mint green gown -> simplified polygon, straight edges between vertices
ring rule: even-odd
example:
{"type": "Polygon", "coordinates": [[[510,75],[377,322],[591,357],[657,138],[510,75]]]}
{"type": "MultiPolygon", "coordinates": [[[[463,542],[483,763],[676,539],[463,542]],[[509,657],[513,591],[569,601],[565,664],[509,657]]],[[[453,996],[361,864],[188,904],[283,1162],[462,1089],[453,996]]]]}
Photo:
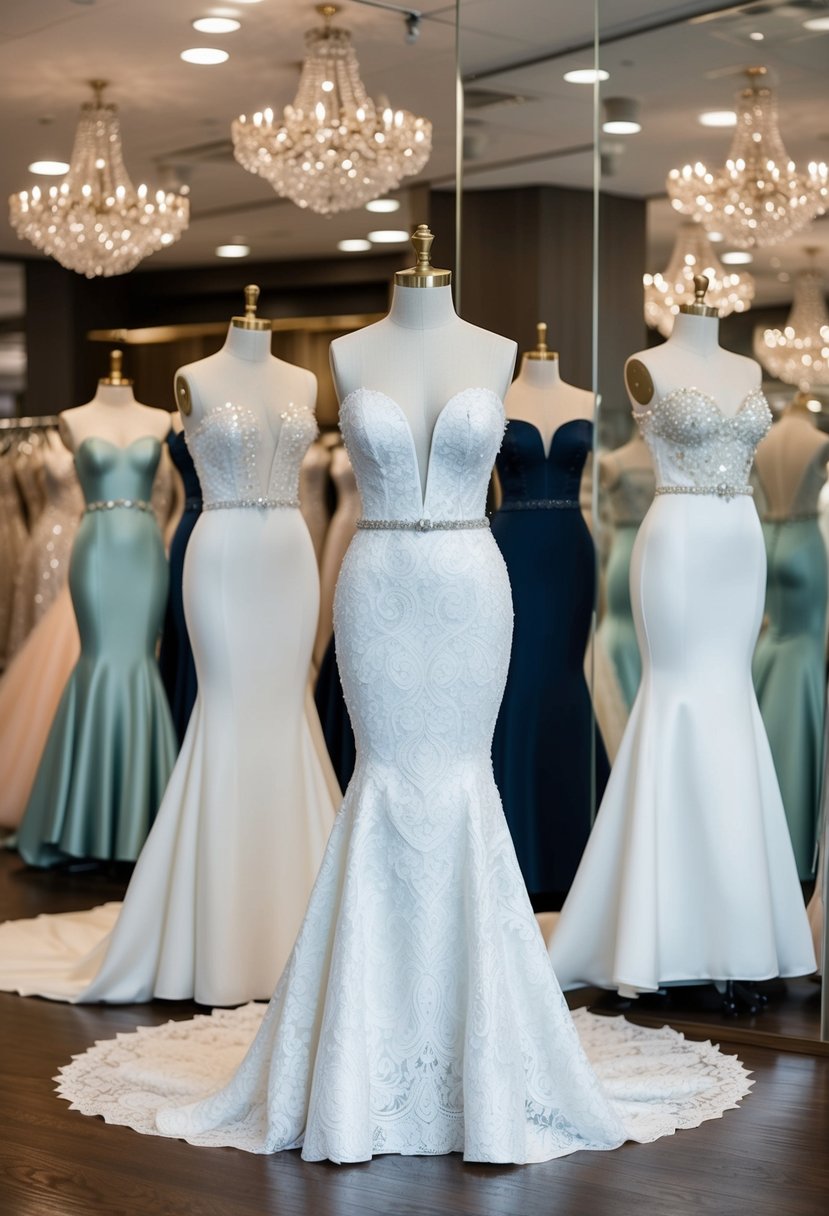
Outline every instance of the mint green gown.
{"type": "Polygon", "coordinates": [[[177,754],[176,738],[155,655],[167,595],[168,573],[161,533],[148,503],[162,450],[158,439],[147,435],[122,448],[98,437],[85,439],[76,451],[75,462],[87,506],[74,542],[69,571],[69,584],[81,640],[81,653],[58,707],[18,835],[19,852],[28,864],[46,868],[69,858],[136,860],[150,829],[177,754]]]}
{"type": "Polygon", "coordinates": [[[826,686],[825,663],[828,576],[826,547],[817,520],[817,498],[826,479],[826,462],[829,449],[821,449],[804,473],[791,507],[784,517],[770,515],[759,476],[754,475],[756,501],[761,517],[767,557],[765,612],[766,626],[757,643],[753,663],[753,677],[758,701],[771,748],[800,878],[804,881],[813,875],[822,775],[826,686]]]}

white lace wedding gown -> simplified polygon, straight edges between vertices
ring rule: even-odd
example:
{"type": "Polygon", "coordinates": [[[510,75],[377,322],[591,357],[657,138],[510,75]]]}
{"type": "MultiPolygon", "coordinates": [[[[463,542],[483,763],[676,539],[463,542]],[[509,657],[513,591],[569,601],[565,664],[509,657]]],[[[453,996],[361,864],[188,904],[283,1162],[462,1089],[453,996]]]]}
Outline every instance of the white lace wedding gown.
{"type": "Polygon", "coordinates": [[[338,659],[357,741],[357,767],[336,822],[295,948],[266,1013],[256,1006],[137,1032],[97,1044],[61,1071],[59,1090],[77,1109],[148,1132],[264,1153],[300,1146],[306,1160],[363,1161],[378,1153],[433,1154],[461,1151],[468,1160],[518,1163],[544,1160],[585,1148],[611,1149],[629,1137],[646,1141],[721,1114],[750,1088],[741,1064],[707,1044],[688,1043],[671,1031],[645,1031],[618,1020],[568,1014],[529,903],[492,775],[490,744],[509,661],[512,612],[506,568],[482,517],[487,484],[504,425],[502,402],[486,389],[462,391],[446,404],[434,429],[424,497],[410,427],[401,409],[383,393],[361,389],[344,399],[340,418],[370,527],[358,531],[343,564],[334,607],[338,659]]]}
{"type": "Polygon", "coordinates": [[[778,781],[752,683],[751,660],[763,613],[766,557],[760,521],[746,485],[756,446],[772,422],[763,393],[751,392],[734,415],[726,417],[711,398],[693,388],[675,391],[637,416],[651,452],[660,488],[638,532],[631,563],[631,593],[643,669],[642,680],[591,836],[550,942],[550,957],[564,988],[590,984],[630,993],[655,990],[663,984],[802,975],[814,970],[815,960],[778,781]]]}
{"type": "Polygon", "coordinates": [[[123,904],[108,904],[88,912],[46,916],[0,925],[0,989],[70,1001],[138,1002],[153,998],[192,999],[207,1005],[232,1005],[270,996],[293,946],[340,798],[306,682],[318,609],[319,582],[313,546],[296,502],[300,462],[317,429],[310,409],[292,408],[270,422],[243,405],[228,404],[209,413],[197,426],[185,418],[187,441],[203,488],[204,508],[188,546],[184,572],[184,604],[198,675],[198,696],[184,742],[155,823],[141,853],[123,904]],[[256,507],[250,501],[264,498],[282,506],[256,507]]]}

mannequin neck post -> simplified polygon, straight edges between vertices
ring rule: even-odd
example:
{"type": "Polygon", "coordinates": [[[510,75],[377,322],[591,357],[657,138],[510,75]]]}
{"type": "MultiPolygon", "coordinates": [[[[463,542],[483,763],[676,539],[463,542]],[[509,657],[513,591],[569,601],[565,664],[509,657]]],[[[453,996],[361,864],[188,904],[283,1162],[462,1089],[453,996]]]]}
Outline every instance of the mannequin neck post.
{"type": "Polygon", "coordinates": [[[453,304],[451,286],[416,288],[395,285],[390,309],[387,319],[402,328],[419,330],[437,328],[453,324],[458,320],[453,304]]]}
{"type": "Polygon", "coordinates": [[[719,319],[715,317],[699,316],[679,312],[675,318],[673,330],[667,341],[667,345],[676,345],[700,355],[708,355],[719,349],[719,319]]]}
{"type": "Polygon", "coordinates": [[[272,333],[271,329],[263,330],[248,330],[235,326],[231,323],[222,351],[236,358],[251,362],[263,362],[271,357],[271,349],[272,333]]]}

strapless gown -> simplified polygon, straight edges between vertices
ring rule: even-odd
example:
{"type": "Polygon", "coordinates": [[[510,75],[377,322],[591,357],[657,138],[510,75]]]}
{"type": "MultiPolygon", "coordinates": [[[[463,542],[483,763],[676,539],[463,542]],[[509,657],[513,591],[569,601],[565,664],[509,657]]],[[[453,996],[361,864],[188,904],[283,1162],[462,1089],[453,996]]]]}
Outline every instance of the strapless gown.
{"type": "Polygon", "coordinates": [[[74,540],[68,579],[81,640],[81,654],[61,698],[19,831],[18,849],[28,864],[47,867],[71,857],[135,861],[151,827],[175,759],[176,741],[155,655],[167,589],[167,566],[161,534],[148,501],[162,450],[159,441],[147,435],[122,448],[98,437],[85,439],[74,457],[88,507],[74,540]]]}
{"type": "Polygon", "coordinates": [[[631,707],[635,699],[641,677],[641,662],[631,597],[630,574],[633,551],[639,528],[653,499],[655,483],[652,469],[644,468],[623,469],[606,494],[613,530],[605,577],[605,611],[597,632],[597,640],[611,661],[627,707],[631,707]]]}
{"type": "Polygon", "coordinates": [[[583,668],[595,597],[595,551],[578,502],[583,467],[592,445],[593,425],[586,418],[570,421],[557,428],[547,454],[538,428],[526,420],[509,420],[497,463],[504,498],[491,528],[505,561],[511,584],[515,618],[510,668],[493,741],[494,773],[525,882],[537,911],[562,907],[589,835],[596,800],[603,794],[608,774],[608,761],[595,719],[583,668]]]}
{"type": "Polygon", "coordinates": [[[18,487],[15,471],[16,445],[2,447],[0,451],[0,672],[5,668],[9,654],[9,637],[14,597],[15,577],[27,547],[28,537],[23,503],[18,487]]]}
{"type": "Polygon", "coordinates": [[[194,660],[184,612],[183,591],[184,562],[188,544],[202,509],[202,495],[198,477],[183,434],[170,431],[167,440],[170,455],[181,477],[185,495],[184,508],[169,549],[169,589],[159,656],[160,669],[179,742],[183,740],[197,693],[197,680],[194,660]]]}
{"type": "Polygon", "coordinates": [[[204,494],[204,509],[190,539],[184,573],[184,605],[200,686],[185,738],[155,823],[136,866],[123,904],[0,925],[0,989],[70,1001],[139,1002],[153,998],[192,999],[207,1005],[232,1005],[270,995],[291,949],[324,850],[339,794],[325,754],[307,683],[318,603],[318,576],[311,540],[296,503],[299,464],[316,428],[311,410],[285,410],[278,428],[246,407],[229,403],[188,428],[187,440],[204,494]],[[257,498],[282,503],[272,508],[244,506],[257,498]]]}
{"type": "Polygon", "coordinates": [[[499,398],[482,388],[459,393],[446,404],[434,428],[425,495],[407,417],[386,394],[362,389],[344,399],[340,420],[359,482],[366,521],[378,526],[359,530],[346,555],[336,592],[335,623],[345,692],[357,735],[358,765],[337,818],[295,947],[266,1013],[254,1006],[100,1042],[61,1071],[60,1091],[79,1110],[143,1130],[266,1153],[300,1146],[307,1160],[361,1161],[381,1153],[430,1154],[462,1151],[468,1160],[511,1162],[543,1160],[584,1148],[612,1148],[628,1136],[647,1140],[721,1112],[747,1091],[746,1076],[738,1062],[706,1044],[689,1044],[670,1031],[648,1031],[581,1012],[576,1025],[566,1009],[530,906],[492,777],[490,753],[493,730],[507,672],[511,631],[510,589],[504,563],[482,518],[491,466],[504,428],[499,398]],[[614,1089],[611,1097],[586,1058],[585,1045],[614,1089]]]}
{"type": "Polygon", "coordinates": [[[712,399],[692,387],[668,395],[638,416],[663,493],[658,493],[638,533],[631,569],[631,591],[643,669],[641,684],[587,848],[550,944],[551,960],[564,987],[590,984],[631,992],[655,990],[666,983],[764,979],[812,972],[815,961],[778,783],[751,680],[751,658],[761,621],[765,583],[765,549],[755,505],[745,490],[755,448],[771,423],[769,409],[760,391],[750,393],[734,416],[724,416],[712,399]]]}
{"type": "Polygon", "coordinates": [[[754,683],[777,772],[800,878],[805,881],[813,875],[823,764],[826,651],[827,593],[829,586],[826,549],[817,520],[817,500],[826,478],[826,451],[822,448],[803,476],[786,516],[774,515],[768,507],[761,480],[756,476],[758,508],[761,513],[768,566],[765,608],[767,627],[758,641],[753,664],[754,683]]]}

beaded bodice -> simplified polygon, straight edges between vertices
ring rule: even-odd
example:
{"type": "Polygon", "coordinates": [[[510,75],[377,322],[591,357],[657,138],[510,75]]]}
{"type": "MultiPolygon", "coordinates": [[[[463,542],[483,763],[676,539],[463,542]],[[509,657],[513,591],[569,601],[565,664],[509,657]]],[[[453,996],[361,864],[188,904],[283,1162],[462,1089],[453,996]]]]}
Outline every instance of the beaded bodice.
{"type": "Polygon", "coordinates": [[[259,499],[283,502],[295,501],[298,496],[300,466],[304,455],[317,433],[313,412],[309,407],[290,405],[280,415],[281,426],[275,438],[269,428],[250,407],[228,402],[210,411],[192,430],[184,423],[187,446],[193,459],[206,508],[213,504],[233,504],[246,505],[259,499]]]}
{"type": "Polygon", "coordinates": [[[367,520],[428,521],[449,521],[483,517],[485,509],[486,494],[493,462],[503,437],[504,417],[502,401],[492,390],[470,387],[456,394],[443,406],[433,429],[425,488],[422,492],[416,452],[408,419],[400,406],[385,393],[361,387],[348,394],[341,404],[340,425],[362,500],[363,518],[367,520]]]}
{"type": "Polygon", "coordinates": [[[534,423],[521,419],[508,419],[503,444],[496,461],[503,497],[503,506],[509,506],[515,502],[571,502],[578,505],[581,479],[586,459],[592,447],[593,425],[589,419],[574,419],[560,425],[553,434],[549,452],[545,452],[542,436],[534,423]]]}
{"type": "Polygon", "coordinates": [[[651,451],[658,485],[666,487],[694,487],[702,490],[714,487],[746,487],[756,447],[771,426],[771,413],[763,393],[758,388],[747,395],[734,415],[726,416],[710,396],[698,389],[690,387],[675,390],[635,415],[643,437],[651,451]]]}

